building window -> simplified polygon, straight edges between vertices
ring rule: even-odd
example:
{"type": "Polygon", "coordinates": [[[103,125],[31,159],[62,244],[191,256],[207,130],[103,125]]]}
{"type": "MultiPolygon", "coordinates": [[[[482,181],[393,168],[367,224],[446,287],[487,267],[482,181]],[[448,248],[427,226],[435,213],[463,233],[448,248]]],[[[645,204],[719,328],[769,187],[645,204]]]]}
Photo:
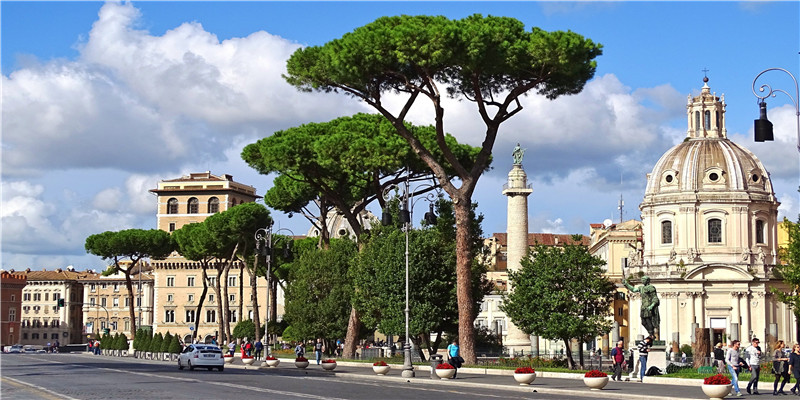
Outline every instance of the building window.
{"type": "Polygon", "coordinates": [[[216,286],[217,278],[216,276],[211,276],[209,277],[208,278],[209,286],[215,287],[216,286]]]}
{"type": "Polygon", "coordinates": [[[169,225],[169,232],[174,232],[176,229],[176,224],[174,222],[170,222],[169,225]]]}
{"type": "Polygon", "coordinates": [[[53,319],[51,325],[53,327],[60,327],[60,320],[58,319],[53,319]]]}
{"type": "Polygon", "coordinates": [[[196,311],[194,310],[186,310],[186,318],[185,322],[195,322],[195,315],[196,311]]]}
{"type": "Polygon", "coordinates": [[[194,302],[194,294],[189,294],[188,297],[188,301],[189,303],[194,302]]]}
{"type": "Polygon", "coordinates": [[[175,285],[175,277],[173,276],[168,276],[166,279],[166,286],[169,287],[174,287],[175,285]]]}
{"type": "Polygon", "coordinates": [[[49,293],[45,293],[45,297],[44,299],[45,301],[49,301],[49,293]]]}
{"type": "Polygon", "coordinates": [[[195,286],[195,278],[194,276],[190,276],[188,277],[187,278],[187,286],[191,287],[195,286]]]}
{"type": "Polygon", "coordinates": [[[704,126],[705,130],[710,130],[711,128],[711,120],[710,111],[706,110],[705,112],[704,110],[704,126]]]}
{"type": "Polygon", "coordinates": [[[101,302],[101,306],[103,306],[103,307],[107,306],[107,299],[106,297],[102,297],[100,300],[101,302]]]}
{"type": "Polygon", "coordinates": [[[700,113],[699,111],[695,111],[695,130],[699,131],[701,127],[700,120],[700,113]]]}
{"type": "Polygon", "coordinates": [[[142,305],[142,300],[141,302],[142,298],[141,297],[137,297],[136,302],[136,307],[141,307],[142,305]]]}
{"type": "Polygon", "coordinates": [[[125,320],[124,323],[124,330],[126,331],[130,331],[131,327],[130,326],[130,322],[129,320],[125,320]]]}
{"type": "Polygon", "coordinates": [[[234,303],[235,301],[235,295],[231,294],[229,296],[229,301],[230,303],[234,303]]]}
{"type": "MultiPolygon", "coordinates": [[[[60,298],[60,293],[53,293],[53,301],[58,301],[60,298]]],[[[14,299],[12,294],[12,296],[12,302],[14,299]]]]}
{"type": "Polygon", "coordinates": [[[174,299],[174,295],[172,294],[168,294],[167,297],[167,301],[168,303],[172,303],[174,299]]]}
{"type": "Polygon", "coordinates": [[[175,321],[175,314],[174,310],[166,310],[165,313],[165,322],[168,323],[174,323],[175,321]]]}
{"type": "Polygon", "coordinates": [[[662,244],[668,244],[672,243],[672,225],[671,221],[662,221],[661,224],[661,228],[662,244]]]}
{"type": "Polygon", "coordinates": [[[102,283],[101,285],[101,289],[105,289],[107,288],[107,284],[106,283],[102,283]]]}
{"type": "Polygon", "coordinates": [[[198,212],[199,202],[197,198],[191,197],[188,201],[187,212],[190,214],[197,214],[198,212]]]}
{"type": "Polygon", "coordinates": [[[92,297],[88,300],[90,300],[90,305],[95,305],[96,303],[96,298],[94,297],[92,297]]]}
{"type": "Polygon", "coordinates": [[[130,302],[128,301],[131,300],[127,297],[125,297],[124,300],[124,305],[125,307],[129,307],[130,306],[130,302]]]}
{"type": "Polygon", "coordinates": [[[175,198],[170,198],[167,203],[167,214],[177,214],[178,212],[178,200],[175,198]]]}
{"type": "Polygon", "coordinates": [[[119,292],[119,285],[118,283],[114,283],[113,286],[113,291],[115,292],[119,292]]]}
{"type": "Polygon", "coordinates": [[[15,302],[16,301],[16,297],[15,294],[12,294],[10,298],[11,303],[12,302],[15,302]]]}
{"type": "Polygon", "coordinates": [[[34,301],[41,301],[41,294],[39,293],[35,293],[33,297],[34,301]]]}
{"type": "Polygon", "coordinates": [[[237,315],[236,310],[229,310],[229,321],[232,322],[237,322],[237,315]]]}
{"type": "Polygon", "coordinates": [[[206,321],[206,322],[211,323],[217,322],[216,321],[216,310],[207,310],[206,321]]]}
{"type": "Polygon", "coordinates": [[[31,294],[29,293],[24,293],[23,296],[23,301],[30,301],[31,299],[31,294]]]}
{"type": "Polygon", "coordinates": [[[236,286],[236,276],[231,276],[229,277],[228,278],[228,285],[229,287],[234,286],[236,286]]]}
{"type": "Polygon", "coordinates": [[[95,292],[96,290],[96,285],[93,283],[88,286],[90,286],[90,290],[91,292],[95,292]]]}
{"type": "Polygon", "coordinates": [[[219,199],[216,197],[212,197],[209,199],[208,206],[208,213],[211,214],[218,213],[219,211],[219,199]]]}
{"type": "Polygon", "coordinates": [[[719,219],[709,219],[708,222],[708,243],[722,243],[722,221],[719,219]]]}
{"type": "Polygon", "coordinates": [[[756,239],[756,243],[762,244],[765,243],[764,238],[764,221],[762,220],[756,220],[755,227],[756,239]]]}
{"type": "Polygon", "coordinates": [[[15,322],[16,320],[16,309],[12,307],[12,308],[9,309],[8,320],[10,322],[15,322]]]}
{"type": "Polygon", "coordinates": [[[119,307],[119,299],[120,298],[116,297],[111,301],[113,301],[112,306],[115,307],[119,307]]]}
{"type": "Polygon", "coordinates": [[[208,297],[210,303],[213,303],[215,299],[215,296],[213,294],[209,294],[208,297]]]}
{"type": "Polygon", "coordinates": [[[39,334],[37,333],[32,333],[31,338],[32,339],[39,339],[39,334]]]}

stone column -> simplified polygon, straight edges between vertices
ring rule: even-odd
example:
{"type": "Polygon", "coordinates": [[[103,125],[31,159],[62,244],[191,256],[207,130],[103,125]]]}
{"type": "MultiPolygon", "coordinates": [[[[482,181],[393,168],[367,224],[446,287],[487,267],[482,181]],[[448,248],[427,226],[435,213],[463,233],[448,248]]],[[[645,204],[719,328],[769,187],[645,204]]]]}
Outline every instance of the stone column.
{"type": "Polygon", "coordinates": [[[696,293],[696,301],[695,299],[696,307],[696,321],[701,328],[705,328],[705,309],[704,305],[705,291],[700,291],[696,293]]]}
{"type": "Polygon", "coordinates": [[[751,338],[750,331],[751,331],[750,316],[750,308],[749,291],[743,292],[741,297],[742,307],[742,336],[745,342],[749,343],[751,338]]]}
{"type": "MultiPolygon", "coordinates": [[[[528,238],[528,207],[527,198],[533,191],[527,180],[527,176],[521,164],[514,163],[508,175],[508,183],[504,186],[502,194],[508,197],[507,220],[507,271],[518,271],[521,267],[521,260],[527,253],[529,249],[528,238]]],[[[509,320],[507,324],[507,336],[504,344],[512,351],[521,351],[530,350],[531,344],[531,337],[518,328],[509,320]]],[[[508,291],[514,290],[510,281],[508,287],[508,291]]]]}
{"type": "Polygon", "coordinates": [[[732,304],[731,330],[730,335],[731,339],[735,337],[735,340],[740,340],[739,329],[741,318],[741,313],[740,304],[739,300],[740,294],[739,292],[731,292],[732,304]]]}

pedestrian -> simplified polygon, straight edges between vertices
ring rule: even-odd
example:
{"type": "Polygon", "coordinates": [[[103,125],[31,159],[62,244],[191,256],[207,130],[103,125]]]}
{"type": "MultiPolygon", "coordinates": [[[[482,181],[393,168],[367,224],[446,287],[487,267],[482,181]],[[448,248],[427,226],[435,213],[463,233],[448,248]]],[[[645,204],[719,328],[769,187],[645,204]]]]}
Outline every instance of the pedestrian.
{"type": "Polygon", "coordinates": [[[794,344],[792,351],[789,355],[788,365],[790,374],[794,376],[796,383],[791,389],[792,394],[796,395],[800,395],[800,344],[794,344]]]}
{"type": "Polygon", "coordinates": [[[247,340],[244,346],[244,352],[242,353],[246,354],[247,357],[251,357],[252,356],[252,352],[253,346],[251,342],[252,341],[247,340]]]}
{"type": "Polygon", "coordinates": [[[56,340],[54,344],[54,352],[56,353],[60,352],[59,351],[60,344],[58,340],[56,340]]]}
{"type": "MultiPolygon", "coordinates": [[[[736,393],[736,396],[742,396],[738,383],[738,374],[742,364],[739,357],[740,340],[733,340],[726,354],[726,362],[729,371],[731,375],[732,386],[736,393]]],[[[800,366],[800,362],[799,361],[798,366],[800,366]]],[[[800,359],[798,357],[798,362],[800,359]]]]}
{"type": "Polygon", "coordinates": [[[715,346],[713,353],[714,357],[714,361],[717,367],[718,374],[723,374],[725,369],[725,352],[722,348],[723,346],[721,342],[718,342],[715,346]]]}
{"type": "Polygon", "coordinates": [[[643,377],[645,376],[648,356],[653,339],[649,336],[643,340],[639,343],[638,347],[640,366],[640,382],[643,382],[643,377]]]}
{"type": "Polygon", "coordinates": [[[756,338],[751,338],[751,344],[745,350],[747,361],[750,367],[751,374],[751,378],[748,383],[747,390],[746,388],[748,394],[753,394],[757,395],[759,394],[757,386],[760,375],[760,361],[762,353],[760,346],[759,348],[760,341],[756,338]]]}
{"type": "Polygon", "coordinates": [[[316,342],[314,345],[315,356],[317,364],[318,366],[321,362],[322,356],[322,354],[324,351],[324,345],[322,344],[322,340],[321,338],[317,338],[316,342]]]}
{"type": "Polygon", "coordinates": [[[217,339],[215,335],[211,340],[211,344],[216,345],[218,345],[217,339]]]}
{"type": "Polygon", "coordinates": [[[236,345],[234,341],[229,341],[227,345],[227,348],[228,346],[230,356],[233,356],[235,352],[235,349],[236,345]]]}
{"type": "Polygon", "coordinates": [[[262,340],[260,340],[255,343],[255,357],[257,360],[261,358],[263,347],[263,345],[262,340]]]}
{"type": "Polygon", "coordinates": [[[773,357],[773,369],[772,371],[775,376],[775,380],[773,386],[773,395],[787,395],[783,390],[784,386],[789,382],[790,378],[787,365],[789,358],[785,356],[784,351],[785,344],[783,340],[778,340],[774,347],[775,351],[773,357]],[[783,380],[779,390],[778,383],[782,378],[783,380]]]}
{"type": "Polygon", "coordinates": [[[681,357],[681,363],[687,363],[687,356],[685,352],[682,352],[681,357]]]}
{"type": "Polygon", "coordinates": [[[455,369],[455,374],[454,372],[453,379],[457,378],[456,377],[458,368],[462,367],[463,360],[460,355],[460,351],[458,339],[454,339],[451,344],[447,348],[448,364],[452,365],[455,369]]]}
{"type": "Polygon", "coordinates": [[[298,358],[303,356],[305,352],[305,348],[303,343],[301,340],[296,346],[294,352],[295,350],[296,357],[298,358]]]}
{"type": "Polygon", "coordinates": [[[611,358],[613,362],[613,371],[612,380],[621,381],[622,367],[625,360],[624,346],[624,342],[622,340],[618,340],[616,347],[611,350],[611,358]]]}

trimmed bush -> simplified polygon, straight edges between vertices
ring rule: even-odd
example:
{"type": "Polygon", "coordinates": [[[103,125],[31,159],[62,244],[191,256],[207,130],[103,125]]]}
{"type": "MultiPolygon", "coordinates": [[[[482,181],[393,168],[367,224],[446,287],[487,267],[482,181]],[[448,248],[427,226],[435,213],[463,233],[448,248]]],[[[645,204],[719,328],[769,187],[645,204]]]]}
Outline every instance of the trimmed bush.
{"type": "Polygon", "coordinates": [[[129,349],[129,345],[127,336],[123,333],[121,333],[119,339],[118,346],[118,350],[122,350],[126,351],[129,349]]]}
{"type": "Polygon", "coordinates": [[[173,354],[177,354],[181,353],[182,349],[182,347],[180,343],[180,339],[179,339],[177,334],[172,337],[172,340],[168,349],[168,352],[173,354]]]}
{"type": "Polygon", "coordinates": [[[160,352],[164,353],[168,353],[170,345],[171,345],[173,336],[171,335],[169,331],[168,330],[164,337],[160,348],[160,352]]]}
{"type": "Polygon", "coordinates": [[[161,333],[157,333],[153,338],[150,343],[150,352],[157,353],[161,351],[161,347],[163,342],[163,337],[161,333]]]}

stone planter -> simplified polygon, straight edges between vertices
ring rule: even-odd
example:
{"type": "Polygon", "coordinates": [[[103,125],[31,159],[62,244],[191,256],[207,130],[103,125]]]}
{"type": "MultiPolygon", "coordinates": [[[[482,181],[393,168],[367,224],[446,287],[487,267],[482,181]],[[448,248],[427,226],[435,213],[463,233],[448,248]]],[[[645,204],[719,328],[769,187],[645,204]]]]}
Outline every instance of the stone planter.
{"type": "Polygon", "coordinates": [[[707,396],[712,400],[722,399],[730,393],[732,386],[731,384],[725,385],[711,385],[703,384],[702,389],[705,395],[707,396]]]}
{"type": "Polygon", "coordinates": [[[245,365],[251,365],[254,363],[255,359],[256,358],[249,357],[251,358],[242,358],[242,363],[245,365]]]}
{"type": "Polygon", "coordinates": [[[457,371],[453,368],[454,369],[435,369],[435,372],[437,376],[441,379],[449,379],[453,378],[456,372],[457,371]]]}
{"type": "Polygon", "coordinates": [[[391,367],[388,365],[384,366],[374,366],[372,367],[375,374],[380,375],[386,375],[389,371],[391,367]]]}
{"type": "Polygon", "coordinates": [[[519,383],[521,385],[528,385],[532,383],[536,378],[536,373],[514,373],[514,377],[515,381],[519,383]]]}
{"type": "Polygon", "coordinates": [[[586,386],[593,390],[600,390],[604,388],[607,384],[609,380],[608,376],[604,377],[584,377],[583,379],[586,386]]]}
{"type": "Polygon", "coordinates": [[[145,357],[143,357],[147,360],[151,360],[152,358],[152,353],[150,352],[146,352],[144,353],[145,357]]]}
{"type": "Polygon", "coordinates": [[[271,368],[276,368],[280,364],[280,360],[279,359],[269,360],[269,359],[265,361],[265,363],[266,365],[271,368]]]}
{"type": "Polygon", "coordinates": [[[308,367],[309,363],[308,361],[295,361],[295,366],[300,369],[304,369],[308,367]]]}
{"type": "Polygon", "coordinates": [[[226,356],[224,357],[223,358],[225,363],[227,364],[231,364],[233,362],[234,358],[235,357],[230,356],[226,356]]]}
{"type": "Polygon", "coordinates": [[[322,362],[321,365],[323,369],[327,371],[331,371],[335,369],[337,365],[337,363],[335,362],[322,362]]]}

